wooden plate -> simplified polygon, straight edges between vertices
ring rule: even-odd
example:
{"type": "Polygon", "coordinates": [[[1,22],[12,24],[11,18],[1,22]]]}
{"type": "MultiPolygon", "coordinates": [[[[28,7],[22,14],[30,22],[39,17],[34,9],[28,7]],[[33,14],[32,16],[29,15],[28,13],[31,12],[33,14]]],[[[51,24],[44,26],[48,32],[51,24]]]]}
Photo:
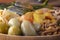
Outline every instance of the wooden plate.
{"type": "Polygon", "coordinates": [[[0,40],[60,40],[60,35],[56,35],[48,36],[17,36],[13,35],[12,37],[12,35],[0,34],[0,40]]]}

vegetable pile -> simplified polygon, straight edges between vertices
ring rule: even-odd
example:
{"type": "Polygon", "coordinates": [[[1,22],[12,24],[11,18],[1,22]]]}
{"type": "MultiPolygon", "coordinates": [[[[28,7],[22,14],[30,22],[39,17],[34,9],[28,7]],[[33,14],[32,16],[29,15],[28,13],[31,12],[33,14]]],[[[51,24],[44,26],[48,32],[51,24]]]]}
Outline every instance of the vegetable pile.
{"type": "Polygon", "coordinates": [[[57,10],[54,9],[42,8],[34,11],[28,12],[23,15],[19,16],[17,13],[13,12],[10,11],[6,9],[2,10],[0,10],[0,33],[11,35],[15,35],[26,36],[42,36],[47,35],[45,36],[50,35],[55,35],[60,34],[60,10],[55,9],[57,10]]]}

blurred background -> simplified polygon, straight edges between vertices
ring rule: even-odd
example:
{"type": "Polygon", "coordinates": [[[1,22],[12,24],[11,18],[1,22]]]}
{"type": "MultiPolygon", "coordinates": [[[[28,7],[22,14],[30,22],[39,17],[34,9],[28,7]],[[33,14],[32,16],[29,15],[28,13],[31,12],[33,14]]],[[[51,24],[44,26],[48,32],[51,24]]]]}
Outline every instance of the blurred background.
{"type": "MultiPolygon", "coordinates": [[[[16,2],[25,3],[29,2],[27,3],[36,3],[34,4],[39,3],[40,3],[41,0],[0,0],[0,3],[10,3],[15,1],[16,2]]],[[[60,5],[59,2],[60,4],[60,0],[48,0],[48,3],[54,5],[60,5]]],[[[45,0],[43,0],[43,1],[44,1],[45,0]]]]}

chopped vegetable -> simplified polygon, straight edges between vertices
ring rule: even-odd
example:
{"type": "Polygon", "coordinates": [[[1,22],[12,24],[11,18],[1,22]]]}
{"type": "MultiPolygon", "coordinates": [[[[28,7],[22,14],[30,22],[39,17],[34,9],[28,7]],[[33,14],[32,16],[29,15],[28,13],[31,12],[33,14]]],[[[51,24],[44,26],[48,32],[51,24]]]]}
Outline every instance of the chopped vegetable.
{"type": "Polygon", "coordinates": [[[8,35],[21,35],[21,31],[20,27],[16,26],[11,26],[8,31],[8,35]]]}
{"type": "Polygon", "coordinates": [[[15,25],[16,26],[20,26],[20,22],[17,20],[19,19],[13,18],[9,20],[8,24],[11,26],[15,25]]]}
{"type": "Polygon", "coordinates": [[[35,30],[32,24],[28,21],[24,20],[21,25],[21,27],[22,31],[25,36],[31,36],[29,35],[33,36],[37,35],[35,30]]]}
{"type": "Polygon", "coordinates": [[[33,22],[33,12],[27,12],[26,14],[21,16],[21,20],[29,20],[27,21],[33,22]]]}

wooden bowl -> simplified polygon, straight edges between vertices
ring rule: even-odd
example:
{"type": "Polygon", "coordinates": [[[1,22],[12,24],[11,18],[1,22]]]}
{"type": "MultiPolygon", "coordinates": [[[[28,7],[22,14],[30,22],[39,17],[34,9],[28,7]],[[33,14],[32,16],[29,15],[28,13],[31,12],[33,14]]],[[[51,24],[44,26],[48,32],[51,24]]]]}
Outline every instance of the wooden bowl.
{"type": "Polygon", "coordinates": [[[0,34],[0,40],[60,40],[60,35],[56,35],[48,36],[17,36],[13,35],[12,37],[12,35],[0,34]]]}

